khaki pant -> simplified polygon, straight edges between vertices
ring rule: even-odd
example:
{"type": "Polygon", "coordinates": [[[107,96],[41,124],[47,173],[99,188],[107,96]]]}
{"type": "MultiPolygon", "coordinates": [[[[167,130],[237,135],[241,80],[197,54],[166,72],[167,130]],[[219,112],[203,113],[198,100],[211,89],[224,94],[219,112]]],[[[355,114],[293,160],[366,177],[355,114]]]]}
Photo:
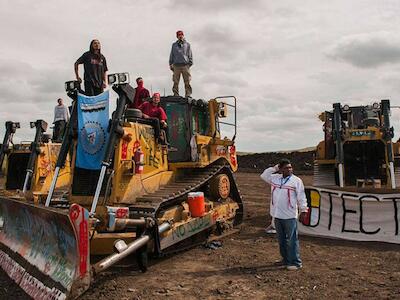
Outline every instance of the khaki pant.
{"type": "Polygon", "coordinates": [[[190,67],[189,65],[179,66],[174,65],[173,68],[173,74],[172,78],[174,83],[172,89],[174,96],[179,96],[179,84],[181,73],[182,75],[185,86],[185,97],[187,97],[191,96],[192,92],[192,88],[190,84],[191,76],[190,71],[190,67]]]}

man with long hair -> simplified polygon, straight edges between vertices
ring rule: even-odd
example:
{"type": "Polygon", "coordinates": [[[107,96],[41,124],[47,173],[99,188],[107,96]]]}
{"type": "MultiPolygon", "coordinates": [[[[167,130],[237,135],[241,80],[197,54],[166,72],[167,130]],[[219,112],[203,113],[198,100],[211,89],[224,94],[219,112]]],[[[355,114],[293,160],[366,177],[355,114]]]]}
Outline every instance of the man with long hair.
{"type": "Polygon", "coordinates": [[[79,65],[82,64],[84,65],[84,82],[85,94],[89,96],[95,96],[103,92],[107,85],[107,78],[106,73],[108,70],[106,59],[101,52],[101,46],[99,40],[93,39],[90,44],[89,51],[85,52],[74,64],[75,73],[77,81],[82,82],[82,80],[79,75],[79,65]]]}

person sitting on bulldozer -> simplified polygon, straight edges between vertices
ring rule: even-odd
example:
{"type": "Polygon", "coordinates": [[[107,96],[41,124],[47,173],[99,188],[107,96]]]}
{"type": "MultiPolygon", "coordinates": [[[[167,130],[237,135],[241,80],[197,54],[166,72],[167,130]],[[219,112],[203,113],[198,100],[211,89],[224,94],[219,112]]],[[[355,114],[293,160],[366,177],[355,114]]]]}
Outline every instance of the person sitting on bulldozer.
{"type": "Polygon", "coordinates": [[[160,93],[154,93],[150,102],[145,102],[138,108],[142,111],[143,115],[143,118],[158,118],[162,127],[164,128],[167,126],[166,119],[167,121],[167,116],[163,108],[159,106],[160,100],[160,93]]]}
{"type": "Polygon", "coordinates": [[[144,102],[139,108],[142,112],[142,117],[146,119],[158,119],[160,123],[161,134],[160,138],[163,143],[167,144],[167,138],[166,134],[167,130],[167,116],[164,110],[160,105],[160,93],[154,93],[150,102],[144,102]]]}

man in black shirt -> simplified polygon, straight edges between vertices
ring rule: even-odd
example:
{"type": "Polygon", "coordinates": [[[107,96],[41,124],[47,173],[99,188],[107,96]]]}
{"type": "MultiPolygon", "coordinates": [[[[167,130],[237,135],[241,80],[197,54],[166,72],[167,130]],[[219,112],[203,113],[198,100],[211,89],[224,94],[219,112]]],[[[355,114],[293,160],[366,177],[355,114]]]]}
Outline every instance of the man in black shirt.
{"type": "Polygon", "coordinates": [[[85,94],[89,96],[95,96],[102,93],[107,84],[106,80],[107,80],[106,72],[108,71],[106,59],[101,53],[101,48],[99,40],[91,40],[89,51],[85,52],[74,64],[76,78],[81,84],[82,80],[79,76],[79,71],[78,67],[80,63],[84,65],[84,80],[85,94]]]}

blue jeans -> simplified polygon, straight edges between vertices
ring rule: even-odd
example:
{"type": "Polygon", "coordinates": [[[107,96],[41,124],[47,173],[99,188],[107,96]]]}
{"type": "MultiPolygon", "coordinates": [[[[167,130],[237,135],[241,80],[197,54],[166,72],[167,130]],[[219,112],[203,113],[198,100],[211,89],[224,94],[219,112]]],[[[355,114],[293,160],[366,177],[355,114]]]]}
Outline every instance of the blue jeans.
{"type": "Polygon", "coordinates": [[[297,221],[295,218],[289,219],[283,219],[275,218],[275,226],[277,233],[278,241],[279,243],[280,253],[283,259],[284,264],[286,265],[301,266],[302,263],[300,257],[299,248],[299,244],[297,228],[297,221]]]}

